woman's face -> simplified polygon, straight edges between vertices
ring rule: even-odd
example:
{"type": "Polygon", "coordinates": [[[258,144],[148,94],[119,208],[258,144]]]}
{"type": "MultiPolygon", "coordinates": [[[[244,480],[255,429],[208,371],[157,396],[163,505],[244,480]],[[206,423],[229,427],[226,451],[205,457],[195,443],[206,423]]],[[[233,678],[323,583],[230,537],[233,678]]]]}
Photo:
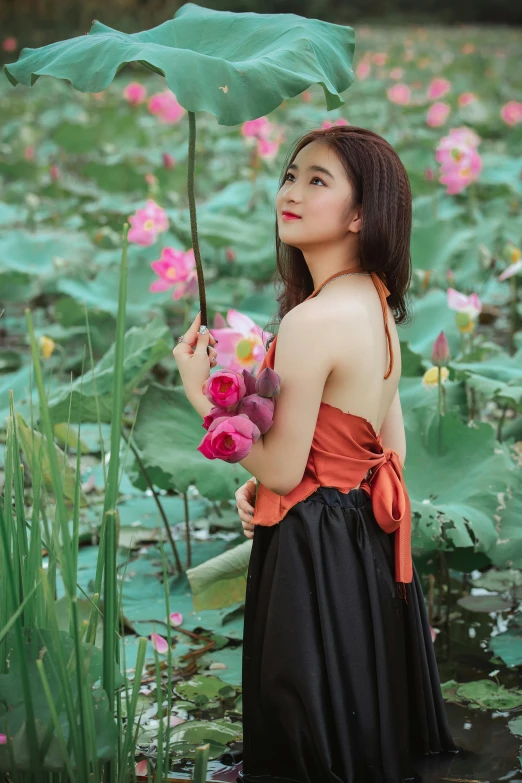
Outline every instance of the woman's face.
{"type": "Polygon", "coordinates": [[[330,243],[337,243],[346,239],[348,234],[360,231],[359,209],[353,203],[353,190],[344,168],[335,151],[326,144],[319,141],[313,141],[299,151],[285,173],[285,178],[276,198],[277,225],[281,241],[304,251],[313,247],[330,243]],[[300,216],[299,220],[285,220],[282,215],[287,210],[300,216]],[[350,210],[348,220],[341,219],[348,203],[350,210]],[[312,170],[312,166],[317,166],[329,171],[312,170]]]}

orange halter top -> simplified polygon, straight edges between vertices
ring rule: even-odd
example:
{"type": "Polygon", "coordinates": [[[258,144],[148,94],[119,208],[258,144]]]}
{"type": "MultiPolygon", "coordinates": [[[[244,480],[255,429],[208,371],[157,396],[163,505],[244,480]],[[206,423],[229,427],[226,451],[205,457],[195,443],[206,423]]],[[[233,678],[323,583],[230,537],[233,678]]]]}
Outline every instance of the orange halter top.
{"type": "MultiPolygon", "coordinates": [[[[258,481],[253,524],[271,526],[280,522],[294,505],[310,496],[320,486],[335,487],[345,494],[358,485],[371,499],[375,520],[386,533],[395,532],[395,579],[397,583],[412,582],[411,529],[411,508],[408,494],[404,481],[399,456],[395,451],[382,445],[381,435],[376,433],[370,422],[363,417],[349,413],[322,401],[307,463],[302,480],[290,493],[282,496],[273,492],[258,481]]],[[[391,337],[388,326],[387,298],[390,292],[377,273],[371,272],[381,303],[390,356],[389,367],[384,377],[388,378],[393,368],[393,353],[391,337]]],[[[259,373],[266,367],[273,368],[277,334],[264,357],[259,373]]],[[[333,274],[306,299],[313,298],[331,280],[346,273],[342,271],[333,274]]],[[[406,592],[403,584],[399,593],[405,598],[406,592]]],[[[365,271],[361,265],[353,271],[365,271]]]]}

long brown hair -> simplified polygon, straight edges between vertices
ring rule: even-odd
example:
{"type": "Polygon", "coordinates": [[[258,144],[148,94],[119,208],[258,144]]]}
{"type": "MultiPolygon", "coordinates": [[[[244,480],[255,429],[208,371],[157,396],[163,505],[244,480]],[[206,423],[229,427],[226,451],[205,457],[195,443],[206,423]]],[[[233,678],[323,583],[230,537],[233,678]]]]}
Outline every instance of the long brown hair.
{"type": "MultiPolygon", "coordinates": [[[[360,263],[366,270],[375,272],[381,276],[390,292],[387,300],[392,309],[396,324],[404,324],[410,320],[406,293],[411,280],[411,266],[410,243],[412,216],[412,200],[410,184],[405,168],[394,149],[384,138],[372,131],[361,127],[340,125],[324,129],[314,129],[296,141],[289,152],[281,174],[278,191],[282,187],[287,169],[302,148],[316,140],[326,143],[335,150],[344,167],[354,193],[355,204],[362,204],[363,220],[359,237],[360,263]]],[[[273,282],[283,281],[283,288],[277,299],[279,306],[276,321],[270,321],[268,325],[278,325],[286,313],[306,299],[314,291],[313,280],[301,250],[280,241],[276,215],[276,269],[273,282]]],[[[271,337],[265,346],[266,351],[275,337],[271,337]]],[[[353,204],[347,204],[346,217],[353,204]]]]}

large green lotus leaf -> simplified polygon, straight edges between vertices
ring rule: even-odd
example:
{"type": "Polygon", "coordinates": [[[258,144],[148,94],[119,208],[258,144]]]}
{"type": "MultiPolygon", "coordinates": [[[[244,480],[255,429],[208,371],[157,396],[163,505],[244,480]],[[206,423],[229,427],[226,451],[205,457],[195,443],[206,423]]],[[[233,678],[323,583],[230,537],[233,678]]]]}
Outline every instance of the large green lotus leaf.
{"type": "Polygon", "coordinates": [[[178,388],[170,389],[152,382],[141,399],[134,434],[135,439],[141,451],[141,457],[146,467],[160,471],[160,475],[168,480],[168,487],[158,484],[162,488],[175,489],[179,492],[186,492],[190,484],[195,484],[202,495],[213,500],[227,500],[233,497],[237,488],[251,476],[239,463],[229,464],[219,459],[209,460],[196,450],[206,433],[202,425],[202,419],[189,402],[183,389],[178,388]]]}
{"type": "Polygon", "coordinates": [[[497,543],[488,554],[492,562],[499,568],[522,568],[522,472],[519,466],[517,476],[517,483],[499,496],[499,504],[495,518],[498,535],[497,543]]]}
{"type": "MultiPolygon", "coordinates": [[[[496,548],[499,535],[496,527],[500,493],[505,492],[517,483],[518,470],[510,455],[508,447],[496,441],[494,429],[488,424],[480,422],[469,428],[457,415],[449,414],[443,417],[442,451],[438,452],[437,416],[427,420],[422,410],[412,411],[406,431],[407,449],[404,476],[412,504],[412,513],[421,515],[420,522],[413,520],[412,547],[424,555],[420,542],[432,536],[437,522],[442,525],[442,535],[446,548],[459,547],[470,547],[491,557],[496,548]],[[424,528],[429,520],[431,525],[428,535],[418,530],[424,528]]],[[[501,568],[504,563],[496,563],[501,568]]]]}
{"type": "Polygon", "coordinates": [[[195,611],[207,609],[217,609],[229,606],[245,599],[247,573],[253,541],[247,540],[235,547],[193,568],[187,570],[186,574],[191,586],[195,611]]]}
{"type": "Polygon", "coordinates": [[[453,365],[454,369],[466,371],[472,374],[476,374],[494,380],[499,381],[503,384],[507,384],[515,382],[522,383],[522,367],[520,361],[512,357],[505,353],[500,353],[482,362],[458,362],[453,365]]]}
{"type": "Polygon", "coordinates": [[[321,84],[329,111],[345,103],[340,94],[353,83],[354,32],[352,28],[290,14],[236,13],[205,8],[193,3],[185,3],[176,13],[174,18],[150,30],[127,35],[95,20],[89,34],[58,42],[36,49],[24,48],[17,62],[4,66],[9,82],[32,86],[41,74],[69,80],[73,87],[83,92],[101,92],[111,83],[120,69],[129,62],[136,61],[165,77],[168,86],[185,109],[192,112],[204,111],[212,113],[221,125],[234,125],[268,114],[286,99],[300,94],[312,84],[321,84]]]}
{"type": "Polygon", "coordinates": [[[423,296],[415,300],[413,304],[413,313],[414,317],[409,325],[397,327],[400,340],[409,342],[411,350],[431,362],[431,354],[434,343],[440,331],[444,331],[450,347],[451,356],[457,355],[460,351],[460,338],[455,322],[455,312],[447,306],[447,293],[439,289],[432,289],[423,296]]]}
{"type": "MultiPolygon", "coordinates": [[[[53,423],[68,421],[75,422],[98,421],[98,414],[101,421],[110,422],[112,414],[112,397],[114,385],[114,343],[109,350],[95,366],[94,369],[77,378],[72,384],[58,388],[48,399],[49,410],[53,423]]],[[[131,398],[136,387],[149,370],[170,353],[172,349],[170,332],[160,318],[152,320],[144,327],[133,327],[127,331],[124,338],[123,383],[123,392],[124,404],[131,398]]]]}
{"type": "Polygon", "coordinates": [[[451,265],[450,261],[458,252],[463,250],[472,239],[474,231],[470,228],[455,226],[455,221],[441,221],[440,219],[424,225],[412,225],[411,248],[412,261],[415,268],[420,269],[443,272],[451,265]]]}
{"type": "Polygon", "coordinates": [[[40,284],[44,281],[53,281],[65,272],[70,273],[71,268],[80,268],[91,258],[93,249],[91,244],[83,234],[76,232],[67,232],[63,230],[48,230],[32,233],[25,230],[12,230],[4,233],[0,240],[0,254],[2,271],[10,270],[39,277],[40,284]]]}

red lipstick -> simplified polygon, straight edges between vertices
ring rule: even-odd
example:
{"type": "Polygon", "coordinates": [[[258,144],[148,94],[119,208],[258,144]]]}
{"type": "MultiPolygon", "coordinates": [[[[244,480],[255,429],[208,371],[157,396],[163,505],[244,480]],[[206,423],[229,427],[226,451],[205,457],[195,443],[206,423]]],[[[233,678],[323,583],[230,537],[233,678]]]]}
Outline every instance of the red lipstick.
{"type": "Polygon", "coordinates": [[[289,211],[284,210],[282,213],[282,219],[288,220],[292,220],[301,219],[301,217],[289,211]]]}

